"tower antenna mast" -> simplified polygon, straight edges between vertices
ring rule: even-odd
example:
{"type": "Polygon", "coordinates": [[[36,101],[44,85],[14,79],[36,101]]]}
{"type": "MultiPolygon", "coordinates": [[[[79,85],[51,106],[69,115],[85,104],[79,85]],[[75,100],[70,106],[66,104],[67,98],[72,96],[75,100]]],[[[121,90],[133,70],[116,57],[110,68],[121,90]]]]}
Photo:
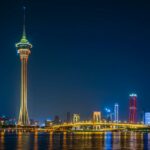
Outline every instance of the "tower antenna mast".
{"type": "Polygon", "coordinates": [[[23,6],[23,37],[26,38],[26,8],[27,7],[23,6]]]}

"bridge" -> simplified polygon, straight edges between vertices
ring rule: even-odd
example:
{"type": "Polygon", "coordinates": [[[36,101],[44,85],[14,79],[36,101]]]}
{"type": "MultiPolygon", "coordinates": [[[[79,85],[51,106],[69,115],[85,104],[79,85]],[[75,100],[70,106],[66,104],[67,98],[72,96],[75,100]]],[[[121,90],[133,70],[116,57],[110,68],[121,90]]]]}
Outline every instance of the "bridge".
{"type": "Polygon", "coordinates": [[[139,123],[137,124],[133,123],[135,124],[129,123],[123,123],[119,122],[121,123],[109,122],[104,122],[98,121],[100,122],[86,121],[81,121],[83,122],[68,123],[64,123],[56,125],[51,125],[53,126],[47,128],[50,129],[51,127],[51,129],[56,131],[59,130],[97,130],[101,131],[105,130],[109,130],[124,129],[136,129],[147,128],[149,127],[143,124],[139,124],[139,123]]]}

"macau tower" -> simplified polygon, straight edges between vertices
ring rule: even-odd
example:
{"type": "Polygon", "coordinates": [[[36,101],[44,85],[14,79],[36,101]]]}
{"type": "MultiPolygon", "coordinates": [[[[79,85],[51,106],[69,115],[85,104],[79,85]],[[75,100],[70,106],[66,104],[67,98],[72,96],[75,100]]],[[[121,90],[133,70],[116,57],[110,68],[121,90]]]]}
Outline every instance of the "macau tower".
{"type": "Polygon", "coordinates": [[[28,116],[27,101],[27,71],[28,57],[31,52],[32,44],[30,43],[29,42],[26,36],[25,23],[25,9],[26,9],[24,6],[24,15],[23,32],[22,37],[20,41],[16,45],[17,51],[20,57],[21,65],[21,94],[20,109],[18,123],[18,125],[25,126],[26,126],[30,125],[29,114],[28,116]]]}

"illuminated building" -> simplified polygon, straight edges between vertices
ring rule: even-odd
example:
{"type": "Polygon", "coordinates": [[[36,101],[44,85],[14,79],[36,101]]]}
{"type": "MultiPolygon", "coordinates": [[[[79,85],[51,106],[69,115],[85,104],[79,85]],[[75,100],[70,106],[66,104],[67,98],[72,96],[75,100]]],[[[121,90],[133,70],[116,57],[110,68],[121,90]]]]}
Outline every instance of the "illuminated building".
{"type": "Polygon", "coordinates": [[[150,125],[150,112],[145,112],[144,117],[144,124],[146,125],[150,125]]]}
{"type": "Polygon", "coordinates": [[[32,119],[30,119],[30,126],[39,126],[39,121],[32,119]]]}
{"type": "Polygon", "coordinates": [[[45,123],[45,127],[49,127],[53,125],[53,121],[49,120],[46,120],[45,123]]]}
{"type": "Polygon", "coordinates": [[[73,123],[79,122],[80,120],[80,115],[78,114],[73,114],[73,118],[72,119],[73,123]]]}
{"type": "Polygon", "coordinates": [[[93,122],[100,122],[101,120],[101,112],[97,111],[94,111],[92,117],[93,122]]]}
{"type": "Polygon", "coordinates": [[[114,106],[114,121],[117,122],[119,121],[119,105],[116,103],[114,106]]]}
{"type": "Polygon", "coordinates": [[[5,116],[1,116],[3,117],[0,117],[0,126],[15,126],[16,124],[16,119],[14,118],[10,118],[5,116]]]}
{"type": "Polygon", "coordinates": [[[132,123],[136,123],[137,115],[137,95],[135,94],[130,94],[129,97],[130,95],[129,104],[129,122],[132,123]]]}
{"type": "Polygon", "coordinates": [[[112,121],[113,119],[113,115],[112,111],[108,108],[105,108],[106,114],[106,120],[108,121],[112,121]]]}
{"type": "Polygon", "coordinates": [[[24,19],[23,30],[23,34],[21,39],[19,43],[16,44],[16,48],[18,49],[18,54],[20,55],[21,65],[21,99],[20,110],[18,122],[18,125],[22,125],[25,126],[30,125],[30,123],[28,114],[27,105],[27,69],[28,57],[31,52],[30,49],[31,51],[32,46],[27,39],[26,35],[25,26],[25,7],[24,9],[24,19]]]}

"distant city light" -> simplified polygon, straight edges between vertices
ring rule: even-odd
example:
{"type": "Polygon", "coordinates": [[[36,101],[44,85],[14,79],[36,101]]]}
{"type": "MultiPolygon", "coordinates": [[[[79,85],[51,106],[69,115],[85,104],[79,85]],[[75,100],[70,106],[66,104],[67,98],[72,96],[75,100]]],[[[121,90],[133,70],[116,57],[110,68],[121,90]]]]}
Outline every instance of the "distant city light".
{"type": "Polygon", "coordinates": [[[45,123],[43,123],[39,125],[41,126],[39,127],[45,127],[45,123]]]}
{"type": "Polygon", "coordinates": [[[133,93],[128,96],[132,97],[137,97],[137,94],[133,93]]]}
{"type": "Polygon", "coordinates": [[[115,106],[119,106],[118,103],[115,103],[115,106]]]}
{"type": "Polygon", "coordinates": [[[105,110],[108,114],[109,113],[112,111],[108,108],[105,108],[105,110]]]}

